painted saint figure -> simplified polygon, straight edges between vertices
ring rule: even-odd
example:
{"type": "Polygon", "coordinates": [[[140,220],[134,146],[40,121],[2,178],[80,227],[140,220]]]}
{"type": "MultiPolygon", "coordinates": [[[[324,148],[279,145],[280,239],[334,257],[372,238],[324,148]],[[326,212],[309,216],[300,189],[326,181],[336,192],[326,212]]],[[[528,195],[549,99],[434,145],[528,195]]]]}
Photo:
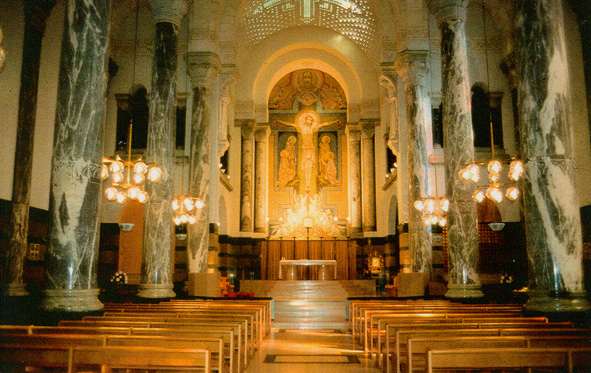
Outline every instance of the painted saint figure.
{"type": "Polygon", "coordinates": [[[280,159],[278,171],[278,179],[276,183],[277,187],[284,187],[288,185],[292,181],[293,181],[296,175],[296,157],[295,144],[297,140],[295,136],[289,136],[286,142],[285,147],[280,153],[280,159]]]}
{"type": "Polygon", "coordinates": [[[318,158],[319,176],[320,181],[325,184],[332,185],[337,185],[341,183],[337,178],[337,169],[335,161],[335,155],[332,151],[330,144],[330,137],[328,135],[323,136],[319,145],[319,154],[318,158]]]}
{"type": "Polygon", "coordinates": [[[319,123],[317,114],[312,111],[307,111],[305,112],[301,112],[299,116],[296,116],[296,123],[289,123],[281,120],[277,120],[276,123],[282,124],[296,128],[302,137],[301,156],[302,160],[301,165],[305,180],[305,190],[308,194],[311,190],[312,178],[316,161],[314,141],[314,134],[319,128],[333,124],[340,124],[339,120],[329,122],[319,123]]]}

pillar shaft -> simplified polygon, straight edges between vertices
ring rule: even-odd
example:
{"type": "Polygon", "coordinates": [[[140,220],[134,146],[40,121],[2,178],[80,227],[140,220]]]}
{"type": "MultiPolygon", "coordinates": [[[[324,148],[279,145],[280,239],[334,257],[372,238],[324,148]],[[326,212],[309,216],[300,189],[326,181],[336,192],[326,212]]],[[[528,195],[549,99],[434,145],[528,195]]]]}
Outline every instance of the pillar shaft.
{"type": "Polygon", "coordinates": [[[268,139],[270,132],[270,128],[266,127],[264,128],[260,128],[255,131],[255,170],[254,195],[255,199],[254,220],[254,232],[266,232],[267,228],[267,219],[268,215],[267,210],[268,161],[268,139]]]}
{"type": "Polygon", "coordinates": [[[350,219],[351,233],[358,234],[361,232],[362,222],[362,208],[361,204],[362,200],[361,191],[361,131],[347,126],[347,132],[349,152],[349,160],[350,174],[349,178],[350,188],[350,219]]]}
{"type": "Polygon", "coordinates": [[[471,112],[470,86],[468,68],[465,24],[467,0],[428,0],[428,5],[437,18],[442,36],[441,47],[442,69],[442,98],[444,133],[444,146],[446,177],[446,192],[450,203],[448,213],[448,248],[450,280],[446,297],[455,298],[483,297],[477,272],[479,263],[478,242],[477,207],[471,197],[476,187],[473,183],[460,180],[458,176],[459,170],[473,161],[474,153],[471,112]]]}
{"type": "Polygon", "coordinates": [[[25,11],[25,23],[23,47],[23,53],[17,129],[17,137],[15,150],[12,197],[12,206],[10,220],[9,242],[4,282],[2,286],[2,293],[11,296],[21,296],[28,295],[23,279],[24,258],[26,257],[29,219],[30,192],[36,112],[38,91],[40,60],[42,41],[46,26],[45,22],[55,4],[55,0],[40,1],[24,1],[25,11]]]}
{"type": "Polygon", "coordinates": [[[93,311],[102,309],[103,305],[98,299],[97,273],[99,226],[99,200],[101,196],[101,184],[100,175],[103,144],[103,126],[106,106],[105,99],[110,4],[109,0],[91,0],[83,2],[68,1],[64,25],[57,95],[56,122],[52,166],[49,213],[49,242],[46,259],[47,265],[46,295],[40,307],[50,311],[93,311]]]}
{"type": "Polygon", "coordinates": [[[362,204],[362,223],[363,231],[376,231],[376,211],[375,188],[375,142],[374,138],[375,132],[375,124],[373,121],[369,121],[362,124],[362,129],[361,134],[362,140],[362,170],[363,174],[362,181],[362,189],[363,193],[362,204]]]}
{"type": "Polygon", "coordinates": [[[188,269],[190,273],[198,273],[207,272],[209,249],[209,203],[218,203],[209,199],[210,182],[210,169],[211,105],[211,89],[220,69],[220,63],[219,58],[216,54],[207,52],[190,52],[187,56],[187,64],[192,80],[194,100],[193,104],[191,142],[190,170],[189,183],[189,194],[194,197],[199,197],[205,202],[206,207],[198,211],[197,222],[189,226],[188,269]]]}
{"type": "Polygon", "coordinates": [[[589,304],[584,298],[584,289],[582,261],[582,242],[579,207],[574,182],[574,167],[572,159],[572,140],[570,136],[568,91],[569,85],[567,56],[565,46],[561,2],[554,0],[527,0],[517,4],[516,55],[518,61],[519,95],[519,118],[522,126],[521,131],[522,154],[526,160],[524,186],[524,207],[529,265],[529,280],[530,298],[525,308],[535,311],[568,311],[589,309],[589,304]]]}
{"type": "Polygon", "coordinates": [[[411,252],[411,268],[413,272],[432,272],[432,240],[430,227],[422,222],[422,213],[413,207],[414,201],[430,196],[429,185],[429,167],[426,131],[430,117],[430,101],[425,89],[425,80],[428,69],[426,64],[427,60],[427,52],[421,51],[406,51],[399,56],[396,64],[398,72],[403,79],[406,96],[408,169],[409,173],[409,199],[408,204],[409,208],[409,245],[411,252]]]}
{"type": "Polygon", "coordinates": [[[163,172],[160,180],[154,183],[147,181],[146,190],[150,197],[145,206],[141,279],[138,296],[145,298],[170,298],[175,296],[173,290],[172,262],[174,239],[173,211],[171,204],[174,197],[174,182],[173,178],[175,150],[174,118],[175,112],[175,86],[177,67],[178,32],[180,20],[186,12],[186,3],[183,9],[184,0],[169,2],[170,8],[165,8],[163,0],[151,0],[156,31],[155,35],[153,59],[147,146],[147,162],[156,162],[163,172]]]}
{"type": "Polygon", "coordinates": [[[253,220],[252,216],[253,212],[252,200],[253,186],[253,168],[254,159],[253,140],[254,122],[249,121],[242,123],[241,132],[241,174],[240,201],[241,205],[240,210],[240,231],[249,232],[253,231],[253,220]]]}

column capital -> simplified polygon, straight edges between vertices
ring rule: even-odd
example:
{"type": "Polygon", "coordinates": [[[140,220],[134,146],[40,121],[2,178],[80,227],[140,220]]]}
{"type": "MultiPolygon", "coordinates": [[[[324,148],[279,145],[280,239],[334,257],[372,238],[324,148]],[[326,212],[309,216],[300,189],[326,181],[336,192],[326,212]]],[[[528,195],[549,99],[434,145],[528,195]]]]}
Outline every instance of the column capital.
{"type": "Polygon", "coordinates": [[[213,83],[221,69],[221,64],[219,56],[212,52],[188,52],[185,58],[189,75],[191,76],[192,88],[203,87],[211,89],[213,83]]]}
{"type": "Polygon", "coordinates": [[[254,131],[255,121],[253,120],[244,120],[240,121],[239,125],[241,128],[241,134],[243,139],[252,139],[254,131]]]}
{"type": "Polygon", "coordinates": [[[257,142],[264,142],[267,140],[270,133],[270,128],[267,126],[263,127],[257,127],[254,131],[254,135],[256,143],[257,142]]]}
{"type": "Polygon", "coordinates": [[[356,126],[347,126],[345,130],[345,132],[348,137],[349,141],[355,141],[359,142],[361,138],[361,132],[359,127],[355,125],[356,126]]]}
{"type": "Polygon", "coordinates": [[[379,121],[375,120],[365,119],[367,120],[362,120],[360,121],[361,129],[361,133],[363,137],[365,139],[374,137],[375,132],[375,128],[379,121]]]}
{"type": "Polygon", "coordinates": [[[420,50],[405,50],[399,54],[395,62],[396,72],[402,77],[405,88],[411,86],[424,86],[426,80],[427,74],[429,70],[427,66],[428,51],[420,50]]]}
{"type": "Polygon", "coordinates": [[[152,9],[152,14],[154,23],[165,22],[171,23],[180,28],[181,19],[187,14],[188,9],[187,0],[150,0],[150,6],[152,9]]]}
{"type": "Polygon", "coordinates": [[[466,8],[468,4],[469,0],[426,0],[426,2],[430,12],[434,14],[440,24],[446,21],[456,20],[460,20],[465,21],[467,12],[466,8]]]}

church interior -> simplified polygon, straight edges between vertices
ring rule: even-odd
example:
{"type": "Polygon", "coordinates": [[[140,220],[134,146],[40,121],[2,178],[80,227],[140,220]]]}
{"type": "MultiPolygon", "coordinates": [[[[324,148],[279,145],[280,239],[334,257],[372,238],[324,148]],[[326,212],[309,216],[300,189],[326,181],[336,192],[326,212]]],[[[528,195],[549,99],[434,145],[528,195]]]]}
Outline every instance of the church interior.
{"type": "MultiPolygon", "coordinates": [[[[540,348],[545,356],[564,354],[582,371],[591,366],[591,219],[591,71],[591,3],[574,0],[22,0],[0,2],[0,106],[2,178],[0,185],[0,358],[9,362],[2,370],[58,366],[73,371],[82,366],[178,370],[186,348],[200,349],[188,367],[237,372],[329,370],[358,372],[445,369],[492,369],[496,366],[471,366],[483,349],[540,348]],[[426,349],[462,351],[451,359],[413,356],[409,337],[408,356],[389,349],[403,323],[412,331],[426,314],[476,325],[475,329],[497,328],[499,334],[474,336],[465,330],[465,345],[445,345],[438,324],[416,338],[416,347],[429,337],[426,349]],[[133,363],[118,355],[123,348],[107,347],[113,335],[156,326],[165,333],[113,339],[113,345],[138,350],[133,363]],[[219,343],[195,341],[225,322],[219,343]],[[91,362],[91,353],[80,346],[101,345],[102,362],[91,362]],[[186,318],[185,335],[171,327],[169,318],[186,318]],[[176,362],[155,354],[178,345],[176,362]],[[52,363],[29,357],[46,355],[54,357],[52,363]],[[161,362],[139,365],[138,360],[161,362]]],[[[532,350],[501,358],[523,368],[542,363],[532,350]]]]}

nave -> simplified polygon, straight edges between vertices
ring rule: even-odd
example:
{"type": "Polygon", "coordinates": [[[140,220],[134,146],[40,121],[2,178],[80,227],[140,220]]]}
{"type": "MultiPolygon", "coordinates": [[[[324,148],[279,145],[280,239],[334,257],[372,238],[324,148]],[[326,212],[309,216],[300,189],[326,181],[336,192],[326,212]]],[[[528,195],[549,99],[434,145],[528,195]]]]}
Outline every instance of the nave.
{"type": "Polygon", "coordinates": [[[351,372],[376,372],[380,371],[364,352],[361,346],[353,340],[352,334],[345,330],[330,330],[280,329],[272,328],[271,333],[267,339],[263,341],[260,349],[253,357],[244,373],[267,372],[279,373],[320,372],[330,373],[351,372]]]}

